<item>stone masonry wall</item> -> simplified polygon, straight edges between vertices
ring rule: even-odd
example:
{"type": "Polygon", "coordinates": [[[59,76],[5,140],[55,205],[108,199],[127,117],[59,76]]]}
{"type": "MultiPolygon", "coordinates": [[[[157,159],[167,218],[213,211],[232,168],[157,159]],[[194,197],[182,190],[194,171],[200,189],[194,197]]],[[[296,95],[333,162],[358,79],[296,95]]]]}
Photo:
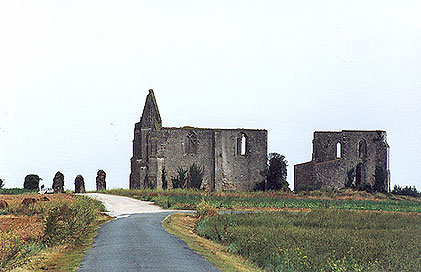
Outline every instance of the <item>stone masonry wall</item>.
{"type": "Polygon", "coordinates": [[[374,186],[375,180],[375,171],[376,167],[382,168],[389,175],[385,185],[385,190],[390,190],[390,176],[388,156],[389,152],[389,147],[386,140],[386,132],[382,131],[355,131],[345,130],[338,132],[314,132],[312,161],[308,163],[314,168],[314,177],[306,174],[312,167],[308,166],[296,165],[294,183],[296,188],[308,184],[319,184],[321,189],[334,188],[343,188],[348,179],[348,173],[354,171],[354,181],[362,183],[367,182],[374,186]],[[340,142],[340,154],[337,154],[337,146],[340,142]],[[313,179],[312,181],[304,180],[309,178],[313,179]],[[359,172],[359,176],[357,173],[357,168],[359,172]]]}

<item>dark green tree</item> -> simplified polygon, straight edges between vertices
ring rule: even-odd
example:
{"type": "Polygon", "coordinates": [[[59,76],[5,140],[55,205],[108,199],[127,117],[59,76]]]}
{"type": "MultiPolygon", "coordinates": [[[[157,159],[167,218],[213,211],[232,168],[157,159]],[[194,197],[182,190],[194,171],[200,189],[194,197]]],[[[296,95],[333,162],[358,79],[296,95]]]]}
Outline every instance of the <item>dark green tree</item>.
{"type": "Polygon", "coordinates": [[[0,189],[2,189],[3,188],[5,184],[4,185],[4,180],[2,179],[0,179],[0,189]]]}
{"type": "Polygon", "coordinates": [[[40,180],[42,180],[39,176],[34,174],[30,174],[25,177],[24,184],[24,189],[33,190],[39,190],[39,184],[40,180]]]}
{"type": "Polygon", "coordinates": [[[289,189],[289,185],[287,181],[287,170],[288,162],[285,158],[285,156],[278,153],[270,153],[268,158],[267,167],[263,173],[265,180],[261,183],[256,186],[257,189],[270,190],[283,190],[289,189]]]}

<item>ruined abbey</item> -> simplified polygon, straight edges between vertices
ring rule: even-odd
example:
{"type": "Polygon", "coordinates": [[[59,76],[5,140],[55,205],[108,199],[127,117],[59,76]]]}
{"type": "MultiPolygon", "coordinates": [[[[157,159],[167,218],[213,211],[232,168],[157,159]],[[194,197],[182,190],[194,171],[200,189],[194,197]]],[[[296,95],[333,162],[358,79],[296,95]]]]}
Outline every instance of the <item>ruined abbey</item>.
{"type": "MultiPolygon", "coordinates": [[[[267,160],[267,131],[251,129],[227,129],[186,127],[177,128],[171,127],[163,127],[153,90],[149,90],[141,118],[134,128],[133,153],[131,161],[130,188],[168,188],[172,188],[171,178],[176,176],[179,168],[186,169],[195,164],[203,168],[204,172],[202,187],[211,190],[229,190],[246,191],[253,190],[257,184],[263,180],[262,171],[266,168],[267,160]]],[[[307,189],[322,189],[350,187],[357,188],[365,184],[372,186],[380,186],[382,191],[390,191],[389,149],[385,131],[358,131],[345,130],[337,132],[321,131],[314,132],[312,161],[300,164],[294,166],[294,190],[307,189]]]]}
{"type": "Polygon", "coordinates": [[[295,190],[306,189],[324,189],[334,188],[338,189],[346,186],[358,188],[365,183],[374,187],[376,182],[380,182],[380,190],[385,191],[390,191],[389,149],[385,131],[358,131],[345,130],[337,132],[319,131],[314,132],[312,161],[296,165],[294,168],[294,186],[295,190]]]}
{"type": "Polygon", "coordinates": [[[267,157],[267,131],[250,129],[227,129],[186,127],[178,128],[162,126],[162,122],[153,90],[149,90],[141,118],[139,122],[134,125],[133,156],[131,160],[130,189],[147,187],[162,188],[164,179],[171,189],[171,177],[176,176],[178,167],[186,169],[194,163],[204,168],[204,174],[202,187],[211,190],[235,190],[242,191],[253,190],[256,184],[262,181],[261,171],[265,169],[267,157]]]}

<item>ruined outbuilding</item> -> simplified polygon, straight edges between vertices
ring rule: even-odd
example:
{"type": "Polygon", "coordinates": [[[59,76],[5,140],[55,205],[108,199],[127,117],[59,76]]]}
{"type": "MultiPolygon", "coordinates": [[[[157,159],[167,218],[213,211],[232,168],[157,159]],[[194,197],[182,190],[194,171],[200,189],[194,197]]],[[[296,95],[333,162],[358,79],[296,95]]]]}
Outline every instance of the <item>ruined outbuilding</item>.
{"type": "MultiPolygon", "coordinates": [[[[147,187],[162,188],[165,183],[175,176],[179,167],[186,169],[194,164],[204,167],[204,174],[202,187],[211,190],[237,190],[241,191],[252,190],[258,182],[262,181],[261,171],[265,168],[267,157],[267,131],[251,129],[227,129],[184,127],[179,128],[163,127],[153,90],[149,90],[140,122],[135,124],[133,146],[133,156],[131,160],[130,189],[147,187]]],[[[172,184],[168,182],[168,187],[171,188],[172,184]]]]}
{"type": "Polygon", "coordinates": [[[364,184],[368,184],[374,187],[377,179],[377,186],[381,186],[380,191],[390,191],[389,149],[385,131],[361,131],[345,130],[336,132],[324,131],[314,131],[312,161],[296,165],[294,166],[294,190],[313,189],[321,189],[323,190],[333,188],[354,187],[358,188],[364,184]]]}

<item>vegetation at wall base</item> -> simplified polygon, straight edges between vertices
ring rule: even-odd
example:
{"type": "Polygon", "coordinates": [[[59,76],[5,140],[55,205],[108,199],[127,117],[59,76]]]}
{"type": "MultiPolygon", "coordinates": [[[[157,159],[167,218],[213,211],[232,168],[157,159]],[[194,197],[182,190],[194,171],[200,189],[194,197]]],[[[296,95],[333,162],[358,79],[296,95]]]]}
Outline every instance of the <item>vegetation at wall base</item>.
{"type": "Polygon", "coordinates": [[[268,213],[226,214],[213,217],[208,217],[197,223],[195,228],[198,234],[206,238],[224,245],[229,252],[235,253],[252,261],[267,271],[421,271],[421,253],[419,249],[421,242],[421,215],[415,214],[369,213],[331,209],[315,209],[309,212],[274,212],[268,213]]]}
{"type": "Polygon", "coordinates": [[[397,195],[409,196],[414,197],[421,197],[421,192],[417,191],[416,187],[414,186],[408,186],[404,187],[404,188],[398,185],[395,185],[393,191],[392,189],[392,194],[397,195]]]}

